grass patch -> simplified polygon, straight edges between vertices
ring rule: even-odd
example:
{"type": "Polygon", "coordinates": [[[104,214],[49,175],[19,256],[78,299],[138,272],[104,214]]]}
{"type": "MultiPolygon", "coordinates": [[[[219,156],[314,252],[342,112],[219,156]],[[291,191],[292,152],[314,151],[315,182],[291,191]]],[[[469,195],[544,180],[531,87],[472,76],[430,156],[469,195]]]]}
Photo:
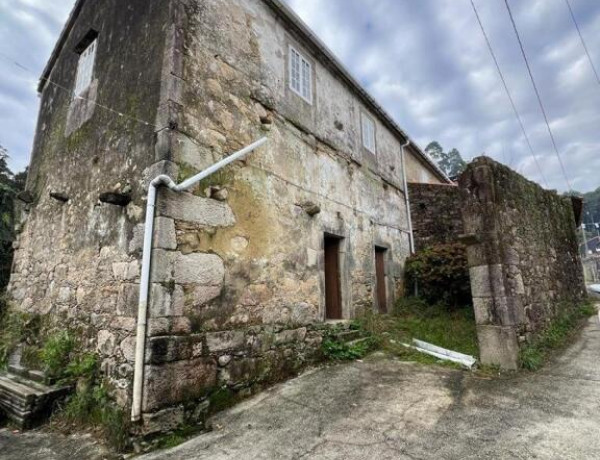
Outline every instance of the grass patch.
{"type": "Polygon", "coordinates": [[[375,340],[379,348],[402,359],[427,363],[442,363],[455,367],[454,363],[446,362],[401,345],[405,343],[410,344],[413,338],[423,340],[438,346],[478,357],[478,347],[474,315],[471,307],[460,308],[450,311],[442,304],[431,305],[418,298],[399,299],[393,314],[387,315],[368,314],[361,318],[362,328],[367,331],[375,340]]]}
{"type": "Polygon", "coordinates": [[[360,342],[341,343],[335,339],[340,330],[335,328],[329,331],[324,338],[322,348],[326,359],[337,361],[360,359],[373,350],[379,349],[403,360],[414,361],[428,364],[441,363],[453,367],[461,367],[457,364],[444,361],[404,346],[403,343],[411,344],[413,338],[420,339],[442,347],[478,357],[478,346],[474,316],[471,306],[449,310],[444,304],[431,305],[420,299],[409,298],[399,300],[392,314],[383,315],[369,312],[350,324],[349,330],[360,330],[367,340],[360,342]]]}
{"type": "Polygon", "coordinates": [[[53,417],[52,424],[63,431],[72,432],[86,428],[107,441],[111,447],[121,453],[129,447],[129,421],[123,410],[115,404],[104,385],[85,381],[84,385],[79,385],[76,393],[67,400],[61,411],[53,417]]]}
{"type": "Polygon", "coordinates": [[[519,363],[521,368],[532,371],[540,369],[548,360],[551,354],[557,350],[565,347],[572,339],[580,329],[583,324],[584,320],[596,314],[596,310],[592,303],[586,303],[574,309],[563,306],[559,308],[561,312],[542,333],[541,333],[530,343],[521,348],[519,354],[519,363]]]}

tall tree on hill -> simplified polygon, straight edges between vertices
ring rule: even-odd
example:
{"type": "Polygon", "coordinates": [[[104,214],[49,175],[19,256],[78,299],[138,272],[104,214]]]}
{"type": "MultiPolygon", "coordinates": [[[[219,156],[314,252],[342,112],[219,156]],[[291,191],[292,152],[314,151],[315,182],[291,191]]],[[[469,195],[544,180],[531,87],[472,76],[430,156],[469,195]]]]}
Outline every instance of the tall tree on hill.
{"type": "Polygon", "coordinates": [[[437,163],[440,168],[447,176],[451,178],[459,176],[466,168],[466,163],[463,159],[459,151],[455,148],[446,153],[442,146],[437,141],[433,141],[425,148],[425,152],[437,163]]]}

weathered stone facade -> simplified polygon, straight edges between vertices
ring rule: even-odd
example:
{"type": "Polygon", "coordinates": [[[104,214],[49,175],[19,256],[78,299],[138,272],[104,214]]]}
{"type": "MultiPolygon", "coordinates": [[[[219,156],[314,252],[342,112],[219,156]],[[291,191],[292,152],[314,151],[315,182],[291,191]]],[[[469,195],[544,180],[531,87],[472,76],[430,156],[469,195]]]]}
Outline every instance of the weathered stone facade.
{"type": "Polygon", "coordinates": [[[480,157],[473,161],[459,180],[463,198],[461,203],[465,232],[463,240],[469,244],[467,251],[470,269],[471,284],[480,348],[481,361],[486,364],[496,364],[509,369],[517,369],[519,347],[545,328],[558,313],[569,308],[575,308],[586,298],[581,262],[578,252],[575,217],[571,200],[560,196],[555,191],[547,191],[504,166],[486,157],[480,157]]]}
{"type": "MultiPolygon", "coordinates": [[[[403,264],[410,247],[400,150],[407,138],[365,93],[336,68],[332,60],[279,2],[259,0],[217,0],[129,1],[126,8],[117,0],[79,1],[49,65],[42,88],[40,116],[27,188],[33,195],[17,245],[10,292],[18,309],[44,315],[57,327],[69,325],[85,331],[88,346],[101,354],[103,370],[122,406],[130,405],[145,200],[149,179],[164,173],[179,182],[264,135],[269,143],[251,156],[207,178],[187,194],[160,189],[156,211],[143,398],[144,428],[146,432],[200,418],[217,395],[245,394],[293,372],[318,357],[325,314],[324,235],[340,237],[339,261],[343,319],[349,319],[375,304],[375,246],[386,249],[385,287],[389,304],[402,292],[403,264]],[[93,80],[82,99],[60,89],[73,87],[79,42],[91,29],[97,33],[97,53],[93,80]],[[287,59],[292,44],[312,62],[313,103],[309,103],[289,89],[287,59]],[[361,143],[361,112],[375,120],[377,151],[371,154],[361,143]]],[[[445,178],[424,159],[418,163],[441,182],[445,178]]],[[[421,155],[413,146],[409,155],[421,155]]]]}
{"type": "Polygon", "coordinates": [[[416,250],[420,250],[432,245],[458,241],[459,237],[463,232],[463,226],[461,210],[459,205],[461,197],[459,188],[455,185],[444,184],[408,183],[413,232],[416,250]]]}

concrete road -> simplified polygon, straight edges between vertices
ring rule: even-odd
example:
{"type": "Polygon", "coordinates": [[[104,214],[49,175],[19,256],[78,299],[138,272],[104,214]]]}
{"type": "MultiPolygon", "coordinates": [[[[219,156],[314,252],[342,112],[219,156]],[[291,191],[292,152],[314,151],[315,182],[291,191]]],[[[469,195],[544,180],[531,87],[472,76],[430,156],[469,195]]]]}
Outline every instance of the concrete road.
{"type": "Polygon", "coordinates": [[[600,325],[597,317],[593,317],[579,340],[542,372],[500,380],[486,380],[463,372],[376,358],[312,371],[259,395],[211,419],[214,431],[197,437],[175,448],[147,455],[142,459],[209,459],[213,460],[236,459],[530,459],[600,459],[600,325]]]}
{"type": "Polygon", "coordinates": [[[65,436],[57,433],[39,430],[28,431],[24,432],[3,428],[0,432],[0,460],[115,460],[119,456],[111,453],[88,434],[81,435],[65,436]]]}

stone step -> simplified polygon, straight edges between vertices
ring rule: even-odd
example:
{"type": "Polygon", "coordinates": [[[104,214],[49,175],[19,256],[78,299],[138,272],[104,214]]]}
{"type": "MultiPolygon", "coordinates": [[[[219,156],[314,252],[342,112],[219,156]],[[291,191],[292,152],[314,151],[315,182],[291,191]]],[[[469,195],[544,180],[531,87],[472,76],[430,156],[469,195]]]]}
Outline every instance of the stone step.
{"type": "Polygon", "coordinates": [[[25,367],[19,364],[9,364],[7,369],[10,374],[16,375],[33,381],[47,385],[51,385],[55,383],[51,379],[47,377],[46,373],[40,370],[32,370],[25,367]]]}
{"type": "Polygon", "coordinates": [[[356,340],[362,337],[362,332],[359,330],[349,330],[341,332],[340,332],[335,336],[337,341],[339,342],[346,343],[356,340]]]}
{"type": "Polygon", "coordinates": [[[368,342],[370,339],[367,337],[362,337],[364,338],[360,338],[346,342],[348,346],[352,347],[355,346],[368,342]]]}
{"type": "Polygon", "coordinates": [[[11,373],[0,373],[0,410],[20,428],[23,429],[31,428],[37,424],[43,422],[45,418],[49,416],[56,403],[63,398],[70,392],[71,388],[67,387],[48,386],[38,382],[33,381],[22,376],[11,373]]]}

